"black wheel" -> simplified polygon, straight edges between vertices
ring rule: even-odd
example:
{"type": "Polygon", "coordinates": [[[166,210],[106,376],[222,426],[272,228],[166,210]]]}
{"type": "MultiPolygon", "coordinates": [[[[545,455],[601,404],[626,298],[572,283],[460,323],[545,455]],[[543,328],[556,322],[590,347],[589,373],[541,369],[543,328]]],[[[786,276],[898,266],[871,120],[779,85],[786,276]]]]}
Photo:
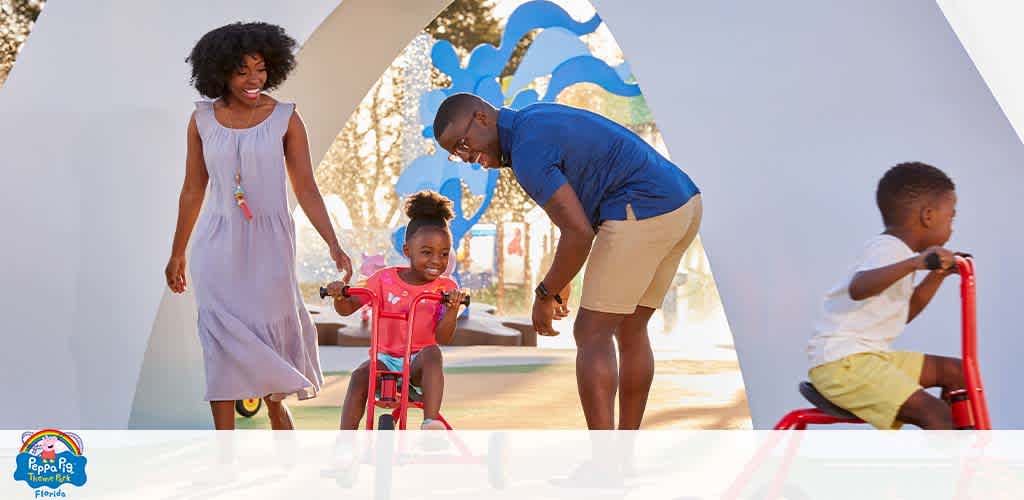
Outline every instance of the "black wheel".
{"type": "Polygon", "coordinates": [[[262,398],[249,398],[251,399],[237,400],[235,402],[235,409],[238,414],[246,418],[250,418],[256,415],[262,407],[262,398]]]}
{"type": "Polygon", "coordinates": [[[379,416],[377,430],[395,430],[395,422],[394,417],[390,414],[383,414],[379,416]]]}
{"type": "Polygon", "coordinates": [[[488,453],[487,457],[488,477],[488,481],[491,487],[495,489],[504,489],[507,483],[506,472],[506,465],[508,460],[507,443],[507,436],[503,433],[495,433],[490,435],[488,442],[488,453]]]}

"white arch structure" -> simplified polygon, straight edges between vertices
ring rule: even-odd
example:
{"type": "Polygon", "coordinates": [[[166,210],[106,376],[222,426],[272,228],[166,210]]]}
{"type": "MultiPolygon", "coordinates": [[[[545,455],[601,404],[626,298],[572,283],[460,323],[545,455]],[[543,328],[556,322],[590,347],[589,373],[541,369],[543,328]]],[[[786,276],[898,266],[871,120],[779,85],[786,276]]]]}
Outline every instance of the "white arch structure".
{"type": "MultiPolygon", "coordinates": [[[[961,202],[953,244],[978,256],[982,365],[997,428],[1024,425],[1024,405],[1014,399],[1019,355],[1024,353],[1018,292],[1024,273],[1014,260],[1021,255],[1020,165],[1024,164],[1024,146],[942,14],[946,10],[1010,117],[1020,128],[1024,112],[1019,90],[1024,81],[1008,47],[1021,45],[1011,22],[989,29],[1002,16],[987,2],[870,1],[851,4],[794,0],[730,3],[659,0],[593,0],[632,64],[673,156],[703,188],[707,208],[702,232],[734,334],[756,428],[769,427],[785,410],[802,403],[794,388],[806,369],[803,349],[821,294],[839,276],[861,242],[879,230],[872,189],[885,166],[916,158],[943,167],[957,180],[961,202]]],[[[320,158],[366,91],[407,42],[445,6],[447,0],[312,0],[296,4],[270,0],[153,2],[109,0],[49,4],[0,95],[2,258],[3,287],[0,291],[0,428],[200,427],[208,425],[193,297],[169,295],[161,278],[173,230],[184,155],[184,130],[195,94],[187,84],[186,52],[209,29],[238,19],[259,19],[283,25],[302,45],[297,72],[276,95],[296,101],[310,129],[313,159],[320,158]]],[[[911,326],[901,346],[952,355],[957,352],[956,286],[946,285],[925,315],[911,326]]]]}

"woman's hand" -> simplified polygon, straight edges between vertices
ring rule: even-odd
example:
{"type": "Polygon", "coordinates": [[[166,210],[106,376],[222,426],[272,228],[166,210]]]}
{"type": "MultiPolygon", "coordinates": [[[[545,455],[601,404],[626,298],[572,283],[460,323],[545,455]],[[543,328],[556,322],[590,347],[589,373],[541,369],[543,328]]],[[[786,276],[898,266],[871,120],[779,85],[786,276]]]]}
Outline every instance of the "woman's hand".
{"type": "Polygon", "coordinates": [[[187,286],[185,274],[186,274],[186,260],[184,256],[171,256],[165,269],[165,276],[168,287],[173,292],[179,294],[185,292],[187,286]]]}
{"type": "Polygon", "coordinates": [[[344,273],[343,282],[348,283],[352,276],[352,267],[350,259],[346,253],[341,248],[339,244],[336,243],[330,246],[330,250],[331,258],[335,263],[338,271],[344,273]]]}

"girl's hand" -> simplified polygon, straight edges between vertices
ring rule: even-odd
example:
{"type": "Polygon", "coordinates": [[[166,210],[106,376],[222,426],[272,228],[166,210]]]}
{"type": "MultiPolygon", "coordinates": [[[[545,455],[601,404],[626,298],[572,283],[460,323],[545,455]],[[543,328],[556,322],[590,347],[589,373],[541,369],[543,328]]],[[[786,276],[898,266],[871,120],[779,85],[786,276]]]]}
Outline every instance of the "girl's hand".
{"type": "Polygon", "coordinates": [[[335,299],[343,298],[343,290],[345,286],[344,282],[338,281],[329,283],[326,287],[329,295],[335,299]]]}
{"type": "Polygon", "coordinates": [[[185,274],[186,274],[186,260],[184,256],[172,256],[167,263],[165,270],[165,277],[167,285],[172,292],[179,294],[185,292],[187,286],[185,274]]]}
{"type": "Polygon", "coordinates": [[[464,289],[454,289],[456,290],[449,291],[447,295],[448,299],[445,304],[450,310],[458,311],[461,304],[465,298],[465,297],[469,295],[469,291],[464,289]]]}
{"type": "Polygon", "coordinates": [[[339,244],[336,243],[330,246],[330,254],[332,259],[335,263],[338,271],[344,273],[343,282],[348,283],[352,276],[352,267],[350,259],[346,253],[341,248],[339,244]]]}

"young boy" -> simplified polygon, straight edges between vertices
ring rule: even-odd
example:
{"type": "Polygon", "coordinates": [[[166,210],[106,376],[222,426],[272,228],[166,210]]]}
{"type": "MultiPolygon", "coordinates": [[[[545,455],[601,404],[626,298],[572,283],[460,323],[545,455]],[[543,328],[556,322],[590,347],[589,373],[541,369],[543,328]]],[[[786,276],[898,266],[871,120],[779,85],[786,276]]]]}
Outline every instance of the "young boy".
{"type": "Polygon", "coordinates": [[[956,200],[954,183],[944,172],[930,165],[914,162],[899,164],[887,171],[879,182],[876,197],[885,227],[884,232],[868,241],[862,250],[852,271],[826,295],[823,314],[815,326],[816,333],[809,343],[810,381],[823,396],[879,429],[897,429],[907,422],[925,429],[952,429],[951,406],[922,389],[941,386],[943,399],[952,391],[963,388],[961,360],[913,352],[893,352],[889,345],[927,305],[946,277],[955,272],[954,253],[942,247],[951,236],[956,200]],[[928,272],[918,285],[914,286],[916,271],[929,269],[927,262],[938,258],[939,269],[928,272]]]}

